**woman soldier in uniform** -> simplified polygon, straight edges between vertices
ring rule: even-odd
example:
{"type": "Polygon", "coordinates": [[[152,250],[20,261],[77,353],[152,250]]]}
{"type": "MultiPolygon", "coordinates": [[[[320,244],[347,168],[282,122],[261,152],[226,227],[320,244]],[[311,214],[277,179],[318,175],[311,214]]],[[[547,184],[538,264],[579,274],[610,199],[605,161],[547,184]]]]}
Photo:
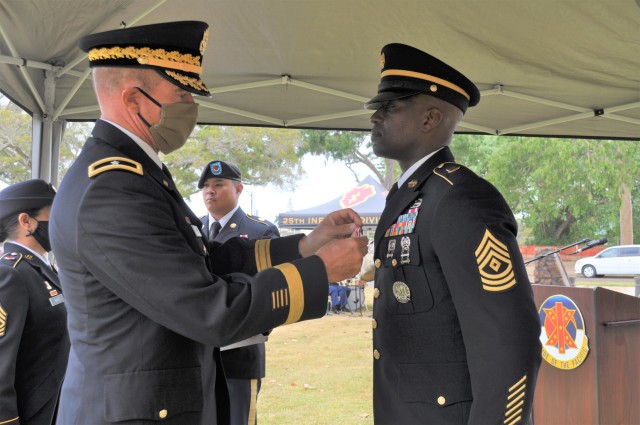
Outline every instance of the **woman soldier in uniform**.
{"type": "Polygon", "coordinates": [[[66,325],[66,310],[57,275],[45,255],[50,249],[48,233],[49,215],[55,192],[51,185],[42,180],[30,180],[7,187],[0,192],[0,242],[4,241],[3,254],[0,258],[0,424],[41,424],[48,425],[52,423],[69,351],[69,342],[66,325]]]}

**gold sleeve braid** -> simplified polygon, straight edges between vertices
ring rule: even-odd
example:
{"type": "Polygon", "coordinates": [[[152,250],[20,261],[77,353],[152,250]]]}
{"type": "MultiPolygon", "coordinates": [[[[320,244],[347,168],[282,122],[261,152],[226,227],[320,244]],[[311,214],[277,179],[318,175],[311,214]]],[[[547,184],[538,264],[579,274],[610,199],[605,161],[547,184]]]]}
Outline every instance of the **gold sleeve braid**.
{"type": "Polygon", "coordinates": [[[302,278],[297,268],[292,263],[285,263],[274,267],[281,271],[284,276],[287,283],[289,295],[289,313],[286,322],[283,324],[291,324],[299,321],[304,310],[304,291],[302,282],[302,278]]]}
{"type": "Polygon", "coordinates": [[[255,251],[255,258],[257,271],[259,272],[267,268],[273,267],[272,266],[270,254],[270,245],[271,239],[262,239],[257,241],[256,241],[254,249],[255,251]]]}

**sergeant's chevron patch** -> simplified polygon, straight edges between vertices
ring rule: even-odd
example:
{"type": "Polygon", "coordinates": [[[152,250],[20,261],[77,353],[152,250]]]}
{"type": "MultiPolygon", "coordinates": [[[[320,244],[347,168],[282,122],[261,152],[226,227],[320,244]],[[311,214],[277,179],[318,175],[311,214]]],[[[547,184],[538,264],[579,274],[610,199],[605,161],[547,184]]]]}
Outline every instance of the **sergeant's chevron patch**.
{"type": "Polygon", "coordinates": [[[88,177],[91,178],[96,176],[106,171],[115,170],[122,170],[141,175],[143,175],[143,171],[142,164],[125,157],[107,157],[109,158],[104,158],[93,163],[88,167],[88,177]]]}
{"type": "Polygon", "coordinates": [[[475,254],[484,290],[494,292],[504,291],[516,285],[517,282],[515,277],[509,252],[507,246],[501,242],[487,229],[480,243],[476,249],[475,254]]]}

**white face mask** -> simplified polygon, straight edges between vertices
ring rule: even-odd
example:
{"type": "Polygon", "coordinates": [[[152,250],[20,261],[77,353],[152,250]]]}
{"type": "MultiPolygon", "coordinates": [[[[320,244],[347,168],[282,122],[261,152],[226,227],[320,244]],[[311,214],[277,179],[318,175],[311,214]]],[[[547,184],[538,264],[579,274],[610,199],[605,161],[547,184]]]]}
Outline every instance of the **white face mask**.
{"type": "Polygon", "coordinates": [[[194,102],[190,103],[161,104],[140,88],[137,89],[155,104],[161,108],[161,116],[159,122],[152,126],[138,113],[139,116],[148,127],[153,138],[160,152],[164,154],[168,154],[184,146],[189,136],[193,130],[197,122],[198,110],[198,104],[194,102]]]}

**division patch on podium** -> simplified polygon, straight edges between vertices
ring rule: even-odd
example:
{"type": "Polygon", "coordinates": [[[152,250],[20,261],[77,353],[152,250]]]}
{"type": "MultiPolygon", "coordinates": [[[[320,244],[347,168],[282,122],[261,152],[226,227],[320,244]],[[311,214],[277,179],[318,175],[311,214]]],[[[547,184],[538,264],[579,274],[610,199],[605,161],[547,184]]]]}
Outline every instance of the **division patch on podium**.
{"type": "Polygon", "coordinates": [[[541,327],[542,356],[544,360],[554,367],[565,370],[575,369],[583,363],[589,353],[588,339],[582,314],[574,301],[563,295],[553,295],[545,300],[539,308],[539,315],[541,327]]]}

